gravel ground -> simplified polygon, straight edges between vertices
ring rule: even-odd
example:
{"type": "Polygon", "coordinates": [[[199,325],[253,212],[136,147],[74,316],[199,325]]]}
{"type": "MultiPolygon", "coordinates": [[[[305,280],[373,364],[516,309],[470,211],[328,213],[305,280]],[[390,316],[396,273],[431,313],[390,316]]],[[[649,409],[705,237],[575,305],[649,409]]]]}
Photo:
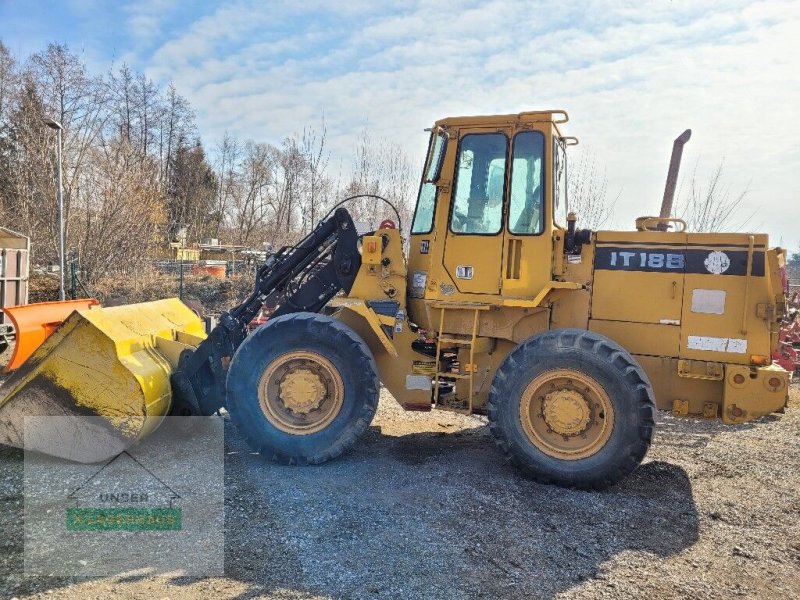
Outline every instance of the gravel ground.
{"type": "Polygon", "coordinates": [[[232,426],[225,424],[225,576],[212,578],[128,574],[98,579],[23,578],[22,573],[22,452],[0,447],[0,597],[85,598],[256,598],[555,598],[799,598],[800,590],[800,388],[793,387],[788,412],[732,429],[716,423],[659,416],[656,440],[644,464],[624,482],[602,493],[581,492],[534,484],[507,465],[492,442],[484,419],[443,413],[404,413],[385,392],[372,427],[354,452],[322,467],[293,468],[269,465],[248,451],[232,426]]]}

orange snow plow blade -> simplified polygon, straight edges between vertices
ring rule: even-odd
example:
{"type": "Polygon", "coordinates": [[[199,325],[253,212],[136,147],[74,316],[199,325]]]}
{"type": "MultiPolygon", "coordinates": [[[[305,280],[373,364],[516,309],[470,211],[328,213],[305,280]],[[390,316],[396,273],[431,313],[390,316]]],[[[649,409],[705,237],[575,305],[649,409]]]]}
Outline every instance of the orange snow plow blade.
{"type": "Polygon", "coordinates": [[[13,325],[16,337],[16,341],[12,356],[5,369],[6,373],[17,369],[74,311],[86,309],[101,305],[97,299],[81,299],[61,301],[37,303],[11,307],[3,309],[13,325]]]}

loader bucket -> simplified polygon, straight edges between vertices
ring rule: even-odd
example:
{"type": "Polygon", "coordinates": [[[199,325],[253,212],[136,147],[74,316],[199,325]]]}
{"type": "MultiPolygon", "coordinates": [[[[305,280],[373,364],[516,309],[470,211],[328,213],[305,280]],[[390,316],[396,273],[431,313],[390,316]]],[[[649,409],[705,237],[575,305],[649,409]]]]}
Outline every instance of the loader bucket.
{"type": "Polygon", "coordinates": [[[81,299],[75,300],[37,303],[4,308],[4,312],[9,318],[14,329],[16,340],[12,356],[5,368],[6,372],[14,371],[51,335],[72,312],[76,310],[87,309],[93,306],[99,306],[99,302],[95,299],[81,299]]]}
{"type": "MultiPolygon", "coordinates": [[[[63,323],[11,376],[0,388],[0,443],[45,453],[80,462],[98,462],[114,456],[155,428],[163,417],[170,413],[172,402],[170,376],[183,349],[196,347],[205,337],[203,322],[177,298],[157,301],[116,307],[83,309],[73,312],[63,323]],[[70,423],[67,431],[53,431],[52,427],[24,428],[25,417],[76,417],[54,420],[59,423],[70,423]]],[[[39,423],[47,419],[34,419],[28,423],[39,423]]]]}

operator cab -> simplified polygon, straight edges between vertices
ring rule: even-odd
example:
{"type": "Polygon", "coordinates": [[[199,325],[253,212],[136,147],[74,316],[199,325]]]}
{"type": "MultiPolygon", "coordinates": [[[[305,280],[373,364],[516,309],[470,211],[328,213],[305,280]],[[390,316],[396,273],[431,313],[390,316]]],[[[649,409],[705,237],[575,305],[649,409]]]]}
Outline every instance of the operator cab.
{"type": "Polygon", "coordinates": [[[433,127],[411,232],[409,267],[411,273],[410,302],[421,300],[499,303],[502,298],[531,298],[553,279],[552,255],[554,238],[567,227],[566,147],[578,141],[561,135],[557,125],[568,122],[566,111],[554,110],[489,117],[459,117],[440,120],[433,127]]]}

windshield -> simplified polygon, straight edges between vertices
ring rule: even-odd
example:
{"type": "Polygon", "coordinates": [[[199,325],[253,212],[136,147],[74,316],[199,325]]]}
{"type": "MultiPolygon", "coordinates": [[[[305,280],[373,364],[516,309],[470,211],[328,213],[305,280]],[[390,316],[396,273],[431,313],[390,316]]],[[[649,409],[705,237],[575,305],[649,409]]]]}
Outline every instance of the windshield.
{"type": "Polygon", "coordinates": [[[465,134],[460,143],[458,159],[458,168],[453,197],[453,207],[450,226],[452,232],[471,234],[496,234],[501,230],[502,221],[507,145],[507,137],[502,133],[465,134]]]}

